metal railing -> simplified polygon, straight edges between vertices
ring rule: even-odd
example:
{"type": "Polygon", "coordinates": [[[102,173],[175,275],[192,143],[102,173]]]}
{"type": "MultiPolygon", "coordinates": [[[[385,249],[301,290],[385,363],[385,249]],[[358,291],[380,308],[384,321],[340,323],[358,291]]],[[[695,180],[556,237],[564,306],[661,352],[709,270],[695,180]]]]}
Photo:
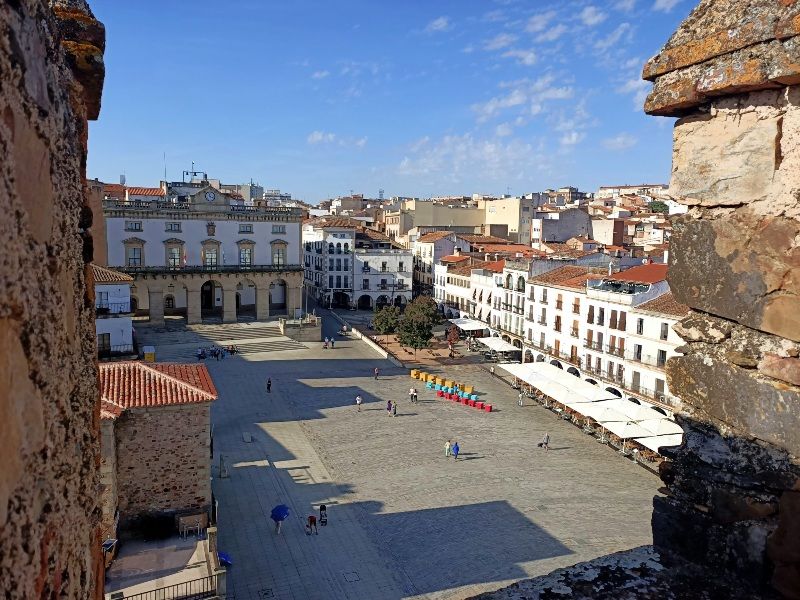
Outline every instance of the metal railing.
{"type": "Polygon", "coordinates": [[[133,345],[114,345],[110,346],[98,346],[98,358],[110,358],[120,356],[128,356],[136,353],[136,350],[133,345]]]}
{"type": "Polygon", "coordinates": [[[135,594],[124,596],[124,600],[200,600],[217,598],[217,575],[211,575],[203,578],[194,580],[135,594]]]}
{"type": "Polygon", "coordinates": [[[170,274],[194,273],[239,272],[288,272],[303,271],[303,266],[300,264],[287,264],[285,265],[188,265],[177,267],[151,266],[116,266],[108,268],[130,274],[143,273],[170,274]]]}
{"type": "Polygon", "coordinates": [[[599,343],[591,340],[585,339],[583,345],[586,349],[587,348],[599,351],[602,351],[602,345],[599,343]]]}
{"type": "Polygon", "coordinates": [[[572,337],[578,338],[579,336],[579,331],[577,328],[572,328],[570,331],[571,338],[572,337]]]}
{"type": "Polygon", "coordinates": [[[542,325],[546,325],[547,323],[547,322],[546,318],[539,318],[537,321],[538,324],[542,325]]]}
{"type": "Polygon", "coordinates": [[[126,302],[118,302],[114,303],[104,302],[99,302],[95,304],[96,316],[108,315],[125,314],[130,313],[130,301],[126,302]]]}
{"type": "Polygon", "coordinates": [[[573,304],[572,307],[572,312],[575,314],[580,314],[580,305],[577,305],[573,304]]]}
{"type": "Polygon", "coordinates": [[[555,308],[558,310],[562,310],[563,306],[563,301],[556,301],[555,308]]]}

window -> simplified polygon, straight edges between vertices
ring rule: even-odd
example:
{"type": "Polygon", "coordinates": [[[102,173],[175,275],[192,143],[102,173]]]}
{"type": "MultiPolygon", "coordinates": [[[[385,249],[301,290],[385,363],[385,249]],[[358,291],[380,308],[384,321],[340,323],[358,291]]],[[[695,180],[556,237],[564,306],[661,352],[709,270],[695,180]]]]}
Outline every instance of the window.
{"type": "Polygon", "coordinates": [[[573,302],[572,309],[573,313],[576,314],[580,314],[580,300],[579,298],[575,298],[573,302]]]}
{"type": "Polygon", "coordinates": [[[346,253],[346,254],[350,252],[349,243],[344,243],[344,253],[346,253]]]}
{"type": "Polygon", "coordinates": [[[277,225],[273,224],[272,227],[272,233],[275,234],[285,234],[286,232],[286,225],[277,225]]]}
{"type": "Polygon", "coordinates": [[[252,247],[240,247],[239,252],[239,264],[242,266],[252,266],[252,255],[253,251],[252,247]]]}
{"type": "Polygon", "coordinates": [[[642,345],[640,344],[634,344],[634,348],[633,359],[637,361],[641,361],[642,355],[642,345]]]}
{"type": "Polygon", "coordinates": [[[643,318],[638,318],[637,321],[636,328],[636,332],[639,336],[643,334],[643,325],[644,321],[643,318]]]}
{"type": "Polygon", "coordinates": [[[588,309],[587,322],[587,323],[592,324],[593,324],[594,320],[594,305],[589,305],[588,309]]]}
{"type": "Polygon", "coordinates": [[[557,296],[556,303],[556,308],[557,310],[561,310],[563,306],[563,297],[561,293],[560,292],[557,296]]]}
{"type": "Polygon", "coordinates": [[[342,270],[342,263],[341,259],[337,258],[336,261],[336,265],[335,270],[340,271],[342,270]]]}
{"type": "Polygon", "coordinates": [[[638,392],[640,388],[641,382],[641,374],[637,371],[632,371],[631,388],[632,390],[638,392]]]}
{"type": "Polygon", "coordinates": [[[381,279],[380,282],[380,289],[387,289],[387,279],[381,279]]]}
{"type": "Polygon", "coordinates": [[[388,270],[388,263],[385,261],[384,260],[381,264],[381,272],[387,272],[388,270]]]}
{"type": "Polygon", "coordinates": [[[334,267],[335,263],[333,258],[329,258],[329,270],[334,270],[334,267]]]}
{"type": "Polygon", "coordinates": [[[215,245],[212,246],[210,245],[204,248],[203,253],[203,264],[206,266],[216,266],[218,263],[218,247],[215,245]]]}
{"type": "Polygon", "coordinates": [[[611,310],[610,313],[609,326],[612,330],[617,328],[617,310],[611,310]]]}
{"type": "Polygon", "coordinates": [[[621,331],[625,331],[626,329],[626,312],[622,311],[620,311],[619,316],[618,325],[617,329],[621,331]]]}
{"type": "Polygon", "coordinates": [[[400,272],[404,272],[405,270],[403,261],[400,261],[398,267],[398,271],[400,272]]]}
{"type": "Polygon", "coordinates": [[[103,333],[97,335],[97,344],[99,353],[110,353],[111,349],[111,344],[110,333],[103,333]]]}
{"type": "Polygon", "coordinates": [[[340,275],[337,275],[336,278],[336,288],[341,288],[342,279],[340,275]]]}
{"type": "Polygon", "coordinates": [[[125,231],[142,231],[142,221],[125,221],[125,231]]]}
{"type": "Polygon", "coordinates": [[[287,246],[286,242],[280,241],[272,241],[271,244],[272,261],[272,265],[282,266],[286,264],[287,246]]]}
{"type": "Polygon", "coordinates": [[[349,271],[349,259],[345,259],[347,258],[343,259],[343,270],[348,271],[349,271]]]}
{"type": "Polygon", "coordinates": [[[97,292],[95,299],[95,307],[108,308],[108,292],[97,292]]]}
{"type": "Polygon", "coordinates": [[[561,332],[561,316],[556,314],[554,328],[556,332],[561,332]]]}
{"type": "Polygon", "coordinates": [[[543,303],[547,303],[547,289],[545,288],[542,289],[541,298],[541,302],[543,303]]]}
{"type": "Polygon", "coordinates": [[[663,379],[660,379],[656,378],[655,381],[655,391],[657,396],[659,396],[663,397],[665,390],[665,383],[663,379]]]}
{"type": "Polygon", "coordinates": [[[363,279],[362,284],[362,288],[365,290],[369,290],[370,288],[370,283],[369,279],[363,279]]]}
{"type": "Polygon", "coordinates": [[[664,367],[667,359],[666,350],[658,350],[657,353],[656,366],[659,367],[664,367]]]}
{"type": "Polygon", "coordinates": [[[239,233],[253,233],[253,225],[251,224],[239,224],[239,233]]]}
{"type": "Polygon", "coordinates": [[[600,326],[604,326],[604,308],[600,307],[599,306],[596,324],[600,326]]]}
{"type": "Polygon", "coordinates": [[[362,272],[369,272],[370,270],[369,262],[364,260],[362,268],[362,272]]]}
{"type": "Polygon", "coordinates": [[[175,301],[174,296],[170,295],[166,295],[164,299],[164,308],[167,309],[174,309],[175,307],[175,301]]]}
{"type": "Polygon", "coordinates": [[[661,323],[660,332],[660,339],[663,340],[668,340],[669,324],[667,323],[661,323]]]}
{"type": "Polygon", "coordinates": [[[126,250],[126,262],[127,266],[131,267],[135,267],[142,266],[142,247],[128,247],[126,250]]]}
{"type": "Polygon", "coordinates": [[[171,268],[177,268],[181,266],[181,250],[179,246],[167,246],[167,266],[171,268]]]}
{"type": "Polygon", "coordinates": [[[349,278],[348,276],[344,276],[343,279],[343,287],[345,288],[349,288],[349,278]]]}
{"type": "Polygon", "coordinates": [[[340,242],[336,244],[336,252],[337,254],[341,254],[342,252],[342,246],[340,242]]]}
{"type": "Polygon", "coordinates": [[[333,243],[331,241],[328,245],[328,252],[329,254],[333,254],[335,251],[335,247],[333,243]]]}
{"type": "Polygon", "coordinates": [[[180,232],[181,230],[181,224],[178,222],[167,222],[166,224],[165,231],[170,232],[180,232]]]}
{"type": "Polygon", "coordinates": [[[333,288],[334,281],[334,277],[331,275],[329,275],[329,288],[333,288]]]}

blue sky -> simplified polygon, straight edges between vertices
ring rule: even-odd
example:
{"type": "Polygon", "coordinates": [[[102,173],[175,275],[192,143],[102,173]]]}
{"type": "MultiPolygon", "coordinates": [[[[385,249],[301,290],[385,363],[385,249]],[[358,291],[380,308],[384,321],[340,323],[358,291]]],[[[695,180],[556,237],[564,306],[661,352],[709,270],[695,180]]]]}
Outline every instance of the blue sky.
{"type": "Polygon", "coordinates": [[[89,176],[115,183],[124,172],[130,185],[157,185],[164,172],[165,152],[168,179],[175,180],[192,165],[229,184],[253,180],[313,202],[353,191],[375,197],[381,187],[387,195],[517,194],[570,184],[591,191],[599,185],[669,181],[672,119],[647,117],[640,108],[650,85],[640,80],[641,66],[660,48],[695,4],[692,0],[545,1],[541,0],[224,0],[137,0],[93,0],[91,6],[107,29],[106,78],[100,119],[90,127],[89,176]]]}

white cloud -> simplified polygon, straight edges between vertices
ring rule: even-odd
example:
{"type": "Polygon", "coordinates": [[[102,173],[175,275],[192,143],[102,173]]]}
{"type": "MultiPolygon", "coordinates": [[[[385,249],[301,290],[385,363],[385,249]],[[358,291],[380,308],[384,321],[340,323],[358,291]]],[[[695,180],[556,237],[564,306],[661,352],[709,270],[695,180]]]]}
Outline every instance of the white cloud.
{"type": "Polygon", "coordinates": [[[599,40],[595,44],[595,48],[602,51],[607,50],[618,44],[624,35],[630,31],[631,26],[628,22],[623,22],[605,37],[599,40]]]}
{"type": "Polygon", "coordinates": [[[513,134],[513,127],[508,123],[500,123],[495,129],[495,137],[507,137],[513,134]]]}
{"type": "Polygon", "coordinates": [[[526,31],[533,33],[537,33],[542,31],[548,27],[551,22],[556,16],[556,11],[549,11],[547,12],[538,14],[531,17],[528,21],[526,27],[526,31]]]}
{"type": "Polygon", "coordinates": [[[516,58],[520,64],[527,66],[531,66],[535,64],[537,59],[537,56],[534,50],[530,49],[530,50],[513,49],[505,52],[502,56],[508,58],[516,58]]]}
{"type": "Polygon", "coordinates": [[[576,145],[580,142],[585,138],[585,134],[578,131],[573,130],[564,133],[560,140],[560,145],[567,147],[576,145]]]}
{"type": "Polygon", "coordinates": [[[624,132],[614,136],[603,140],[602,144],[606,149],[619,151],[628,149],[636,145],[638,141],[638,139],[632,135],[624,132]]]}
{"type": "Polygon", "coordinates": [[[483,122],[508,109],[516,107],[526,107],[526,115],[534,115],[542,112],[544,102],[550,100],[560,100],[572,97],[573,89],[568,86],[554,86],[555,77],[551,74],[547,74],[534,80],[526,79],[503,83],[499,86],[509,90],[505,95],[493,97],[485,103],[473,105],[473,109],[478,115],[478,121],[483,122]]]}
{"type": "Polygon", "coordinates": [[[430,136],[424,136],[413,143],[409,146],[410,151],[415,153],[428,144],[430,140],[430,136]]]}
{"type": "Polygon", "coordinates": [[[336,141],[336,135],[332,133],[316,130],[307,136],[307,143],[313,145],[321,143],[330,143],[336,141]]]}
{"type": "Polygon", "coordinates": [[[579,15],[582,22],[587,26],[594,26],[602,22],[607,18],[606,14],[596,8],[595,6],[589,5],[584,8],[579,15]]]}
{"type": "Polygon", "coordinates": [[[489,51],[502,49],[511,45],[517,40],[517,36],[507,33],[501,33],[490,39],[485,41],[484,45],[484,49],[489,51]]]}
{"type": "Polygon", "coordinates": [[[312,75],[313,80],[314,79],[322,79],[328,77],[330,74],[330,72],[326,70],[318,70],[320,71],[315,71],[312,75]]]}
{"type": "Polygon", "coordinates": [[[368,138],[365,136],[354,141],[354,145],[359,148],[363,148],[366,144],[368,138]]]}
{"type": "Polygon", "coordinates": [[[478,173],[486,179],[505,184],[509,180],[518,179],[532,171],[544,168],[549,158],[540,150],[529,143],[516,139],[504,141],[493,139],[477,139],[468,133],[463,135],[448,135],[432,143],[427,144],[418,151],[404,157],[398,166],[398,174],[416,177],[433,176],[439,182],[455,183],[472,178],[478,173]]]}
{"type": "Polygon", "coordinates": [[[451,24],[447,16],[440,16],[427,24],[424,30],[428,34],[445,31],[451,28],[451,24]]]}
{"type": "Polygon", "coordinates": [[[632,11],[636,4],[636,0],[620,0],[615,3],[614,7],[618,10],[625,12],[629,12],[632,11]]]}
{"type": "Polygon", "coordinates": [[[651,88],[651,84],[638,77],[633,78],[628,80],[619,87],[617,91],[624,94],[632,94],[633,98],[634,108],[637,112],[642,110],[642,107],[651,88]]]}
{"type": "Polygon", "coordinates": [[[537,41],[546,42],[551,42],[556,40],[567,32],[568,30],[567,26],[563,24],[560,24],[555,26],[544,32],[536,38],[537,41]]]}
{"type": "Polygon", "coordinates": [[[488,22],[501,22],[506,20],[507,18],[503,10],[497,9],[498,10],[489,11],[483,15],[482,20],[488,22]]]}
{"type": "Polygon", "coordinates": [[[681,2],[681,0],[656,0],[653,6],[653,10],[658,11],[664,12],[668,12],[672,10],[675,6],[681,2]]]}

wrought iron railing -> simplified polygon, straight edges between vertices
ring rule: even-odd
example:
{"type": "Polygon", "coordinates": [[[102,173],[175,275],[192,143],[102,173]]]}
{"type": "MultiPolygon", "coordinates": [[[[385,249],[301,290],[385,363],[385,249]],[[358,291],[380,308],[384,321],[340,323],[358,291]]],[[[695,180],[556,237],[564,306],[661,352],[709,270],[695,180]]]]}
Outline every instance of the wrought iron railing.
{"type": "Polygon", "coordinates": [[[125,314],[130,313],[130,301],[125,302],[117,302],[113,303],[105,302],[97,302],[95,307],[97,316],[107,316],[119,314],[125,314]]]}
{"type": "Polygon", "coordinates": [[[211,575],[206,577],[131,595],[125,595],[123,600],[201,600],[218,598],[217,587],[217,575],[211,575]]]}
{"type": "Polygon", "coordinates": [[[301,264],[271,265],[240,265],[188,265],[177,267],[153,266],[119,266],[109,267],[115,270],[130,274],[142,273],[171,274],[193,273],[240,272],[288,272],[303,271],[303,267],[301,264]]]}
{"type": "Polygon", "coordinates": [[[110,358],[120,356],[128,356],[136,353],[136,348],[132,345],[113,345],[111,346],[98,346],[98,358],[110,358]]]}

